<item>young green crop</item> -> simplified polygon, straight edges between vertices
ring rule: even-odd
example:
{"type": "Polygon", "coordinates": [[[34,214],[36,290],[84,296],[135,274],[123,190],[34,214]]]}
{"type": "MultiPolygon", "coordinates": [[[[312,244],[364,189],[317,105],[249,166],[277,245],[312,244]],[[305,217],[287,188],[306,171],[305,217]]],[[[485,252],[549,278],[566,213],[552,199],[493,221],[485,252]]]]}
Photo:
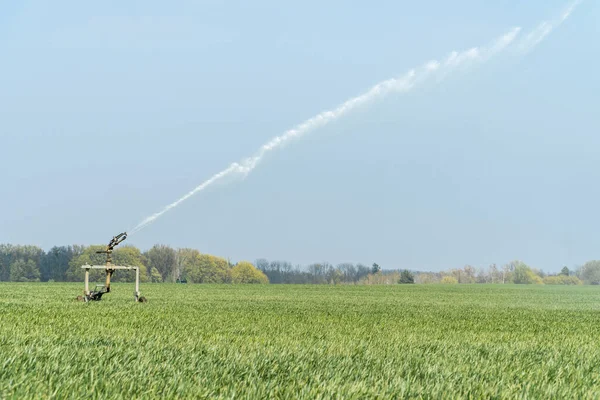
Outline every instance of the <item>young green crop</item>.
{"type": "Polygon", "coordinates": [[[149,303],[133,303],[133,284],[116,283],[100,303],[76,303],[82,284],[0,284],[0,398],[100,398],[123,399],[146,398],[345,398],[516,398],[592,398],[600,391],[600,333],[600,289],[593,287],[490,285],[299,286],[287,285],[192,285],[144,284],[142,290],[149,303]]]}

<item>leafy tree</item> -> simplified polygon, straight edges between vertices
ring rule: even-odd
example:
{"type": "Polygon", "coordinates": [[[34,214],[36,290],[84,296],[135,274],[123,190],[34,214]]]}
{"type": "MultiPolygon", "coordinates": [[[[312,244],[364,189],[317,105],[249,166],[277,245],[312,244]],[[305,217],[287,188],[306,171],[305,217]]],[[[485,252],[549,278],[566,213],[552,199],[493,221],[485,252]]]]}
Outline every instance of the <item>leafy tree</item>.
{"type": "MultiPolygon", "coordinates": [[[[104,265],[106,261],[106,254],[96,254],[97,251],[105,250],[105,246],[101,245],[93,245],[84,248],[82,252],[79,256],[72,259],[69,263],[69,267],[65,273],[67,281],[82,281],[84,278],[84,272],[80,267],[84,265],[104,265]]],[[[90,270],[90,281],[98,281],[104,278],[104,271],[96,270],[90,270]]]]}
{"type": "Polygon", "coordinates": [[[10,281],[10,277],[11,265],[13,261],[14,249],[13,251],[14,246],[7,244],[0,244],[0,281],[10,281]]]}
{"type": "Polygon", "coordinates": [[[10,271],[10,277],[11,281],[16,282],[39,282],[40,280],[41,274],[37,266],[34,261],[30,259],[26,261],[22,259],[19,259],[11,264],[10,271]]]}
{"type": "Polygon", "coordinates": [[[445,284],[458,284],[458,281],[456,277],[450,275],[446,275],[448,276],[445,276],[441,279],[440,283],[445,284]]]}
{"type": "Polygon", "coordinates": [[[186,260],[183,264],[184,271],[182,274],[190,281],[194,283],[226,283],[231,281],[230,270],[227,260],[210,255],[202,254],[198,251],[194,249],[186,249],[178,255],[186,260]]]}
{"type": "Polygon", "coordinates": [[[409,271],[405,269],[401,272],[399,282],[401,284],[414,284],[414,275],[409,271]]]}
{"type": "Polygon", "coordinates": [[[229,264],[225,259],[211,255],[201,254],[199,258],[200,264],[199,272],[201,277],[201,282],[208,283],[227,283],[231,281],[231,278],[229,264]]]}
{"type": "Polygon", "coordinates": [[[162,277],[162,276],[158,270],[154,267],[151,270],[150,281],[154,283],[159,282],[163,282],[162,277]]]}
{"type": "MultiPolygon", "coordinates": [[[[147,282],[149,279],[146,266],[144,262],[144,258],[140,250],[133,246],[128,245],[117,249],[113,252],[113,261],[115,265],[131,266],[135,266],[139,267],[140,279],[141,282],[147,282]]],[[[114,282],[131,282],[135,281],[135,271],[118,271],[113,275],[115,278],[114,282]]]]}
{"type": "Polygon", "coordinates": [[[375,274],[381,271],[381,267],[376,263],[373,263],[372,266],[372,271],[371,269],[372,274],[375,274]]]}
{"type": "Polygon", "coordinates": [[[595,260],[585,263],[581,268],[580,274],[581,280],[582,278],[586,284],[596,285],[600,284],[600,261],[595,260]]]}
{"type": "Polygon", "coordinates": [[[179,248],[176,252],[176,261],[175,274],[177,279],[183,279],[187,280],[187,273],[190,264],[194,258],[199,252],[197,250],[188,248],[179,248]]]}
{"type": "Polygon", "coordinates": [[[149,269],[156,268],[162,277],[162,280],[167,281],[170,277],[173,282],[178,278],[176,271],[177,269],[177,254],[175,250],[168,246],[160,244],[156,244],[151,249],[144,253],[146,264],[149,269]]]}
{"type": "Polygon", "coordinates": [[[560,274],[560,275],[569,276],[570,274],[569,268],[566,266],[564,266],[561,271],[560,274]]]}
{"type": "Polygon", "coordinates": [[[513,282],[516,284],[530,284],[528,271],[530,270],[528,266],[522,263],[518,263],[515,267],[514,271],[513,282]]]}
{"type": "Polygon", "coordinates": [[[261,271],[253,266],[250,262],[242,261],[237,264],[231,271],[231,277],[233,283],[255,283],[264,284],[269,283],[267,276],[261,271]]]}
{"type": "Polygon", "coordinates": [[[337,268],[335,268],[331,265],[329,265],[326,274],[328,283],[336,285],[340,283],[342,280],[343,276],[341,271],[337,268]]]}
{"type": "Polygon", "coordinates": [[[42,258],[44,256],[44,252],[40,247],[27,245],[25,246],[0,245],[0,281],[7,281],[11,280],[11,266],[15,261],[20,260],[27,262],[32,261],[36,268],[39,270],[42,258]]]}
{"type": "Polygon", "coordinates": [[[538,275],[528,266],[522,262],[518,261],[514,262],[513,281],[516,284],[543,284],[542,278],[538,275]]]}
{"type": "Polygon", "coordinates": [[[43,256],[40,267],[41,273],[41,281],[47,281],[51,279],[55,281],[66,281],[66,274],[72,259],[82,254],[84,247],[77,245],[72,246],[64,246],[58,247],[56,246],[51,249],[43,256]]]}

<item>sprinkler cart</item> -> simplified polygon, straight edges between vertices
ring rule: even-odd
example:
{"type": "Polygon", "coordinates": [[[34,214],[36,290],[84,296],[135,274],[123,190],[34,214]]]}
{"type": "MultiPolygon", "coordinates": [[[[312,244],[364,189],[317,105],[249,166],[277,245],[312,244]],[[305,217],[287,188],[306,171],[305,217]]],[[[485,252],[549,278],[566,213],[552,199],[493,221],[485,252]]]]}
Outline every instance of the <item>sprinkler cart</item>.
{"type": "Polygon", "coordinates": [[[78,297],[79,300],[84,302],[95,301],[100,301],[103,295],[111,291],[110,285],[112,275],[115,270],[135,270],[135,283],[134,300],[137,302],[147,302],[147,300],[144,296],[140,296],[139,285],[139,266],[118,266],[112,264],[112,253],[115,247],[127,238],[127,233],[125,232],[112,238],[105,250],[97,251],[98,254],[106,254],[106,265],[84,265],[80,267],[85,270],[84,287],[84,295],[78,297]],[[90,291],[89,286],[89,273],[91,269],[101,269],[106,271],[106,276],[105,285],[96,285],[94,290],[90,291]]]}

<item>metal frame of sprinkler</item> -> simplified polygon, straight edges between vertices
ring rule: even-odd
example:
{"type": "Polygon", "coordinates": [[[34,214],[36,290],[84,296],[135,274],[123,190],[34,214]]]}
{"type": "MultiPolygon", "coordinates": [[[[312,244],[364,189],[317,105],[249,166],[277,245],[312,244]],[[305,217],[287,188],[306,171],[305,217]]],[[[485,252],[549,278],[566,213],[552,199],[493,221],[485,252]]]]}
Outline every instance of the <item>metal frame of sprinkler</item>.
{"type": "Polygon", "coordinates": [[[111,277],[115,270],[135,270],[135,287],[134,298],[135,302],[148,302],[144,296],[140,296],[139,285],[139,276],[140,270],[138,266],[118,266],[112,264],[112,253],[115,247],[127,238],[127,233],[125,232],[112,238],[105,250],[97,251],[96,254],[106,254],[106,265],[84,265],[80,267],[85,270],[84,287],[84,295],[78,297],[78,299],[85,302],[94,301],[100,301],[103,295],[111,291],[110,286],[111,277]],[[91,269],[102,269],[106,271],[106,280],[104,286],[98,284],[91,292],[89,289],[89,273],[91,269]]]}

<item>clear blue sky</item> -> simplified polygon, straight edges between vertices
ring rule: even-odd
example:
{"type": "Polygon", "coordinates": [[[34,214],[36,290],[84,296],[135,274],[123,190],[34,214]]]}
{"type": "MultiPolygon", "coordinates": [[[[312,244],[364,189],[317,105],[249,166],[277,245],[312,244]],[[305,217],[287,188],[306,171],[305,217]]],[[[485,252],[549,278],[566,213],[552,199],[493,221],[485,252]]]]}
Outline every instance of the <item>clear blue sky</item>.
{"type": "MultiPolygon", "coordinates": [[[[380,1],[360,2],[334,1],[108,1],[98,2],[25,0],[0,4],[0,174],[0,242],[41,245],[45,250],[54,245],[102,243],[160,209],[234,161],[253,154],[266,141],[310,117],[430,59],[446,57],[450,51],[485,45],[514,25],[530,31],[543,20],[556,17],[567,3],[563,1],[380,1]]],[[[158,243],[194,248],[234,260],[281,259],[304,264],[317,261],[379,263],[383,268],[446,269],[470,264],[478,267],[518,259],[550,272],[600,257],[600,75],[600,6],[596,0],[585,0],[568,20],[527,56],[504,54],[467,74],[453,76],[440,85],[379,100],[268,157],[246,180],[200,193],[127,241],[144,249],[158,243]]]]}

